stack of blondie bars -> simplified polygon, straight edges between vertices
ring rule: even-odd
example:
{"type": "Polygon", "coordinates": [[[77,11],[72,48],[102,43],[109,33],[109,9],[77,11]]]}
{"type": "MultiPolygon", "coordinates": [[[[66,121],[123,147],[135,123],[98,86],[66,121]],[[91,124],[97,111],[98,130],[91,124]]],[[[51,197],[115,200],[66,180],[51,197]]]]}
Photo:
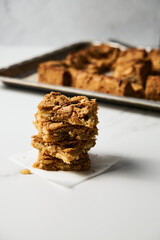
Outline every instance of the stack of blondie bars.
{"type": "Polygon", "coordinates": [[[96,140],[96,136],[98,132],[97,125],[98,121],[97,114],[97,104],[95,100],[90,100],[86,97],[80,96],[69,98],[59,93],[52,92],[49,94],[45,95],[44,99],[43,99],[38,106],[38,111],[35,115],[36,119],[34,123],[36,128],[39,134],[32,137],[32,146],[39,150],[38,161],[32,166],[40,169],[57,171],[55,170],[65,170],[63,171],[72,170],[76,171],[81,170],[87,170],[90,166],[90,162],[88,154],[90,148],[94,147],[96,140]]]}

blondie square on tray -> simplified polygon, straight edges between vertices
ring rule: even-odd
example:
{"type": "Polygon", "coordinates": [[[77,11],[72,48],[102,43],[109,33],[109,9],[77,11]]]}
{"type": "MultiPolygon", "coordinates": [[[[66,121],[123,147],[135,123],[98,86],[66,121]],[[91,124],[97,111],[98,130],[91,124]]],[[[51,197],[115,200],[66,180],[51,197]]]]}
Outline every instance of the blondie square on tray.
{"type": "Polygon", "coordinates": [[[51,84],[59,85],[70,86],[71,84],[72,79],[71,74],[68,70],[63,62],[63,61],[49,61],[46,63],[41,63],[38,68],[38,81],[41,82],[51,84]]]}
{"type": "Polygon", "coordinates": [[[132,96],[134,93],[133,89],[130,82],[126,81],[123,81],[117,78],[110,76],[94,74],[89,74],[81,71],[77,76],[76,82],[75,83],[75,87],[80,88],[84,88],[89,90],[98,91],[104,93],[110,93],[115,95],[124,96],[132,96]]]}
{"type": "Polygon", "coordinates": [[[143,86],[145,86],[146,79],[149,74],[151,71],[151,61],[149,60],[144,60],[140,59],[138,60],[130,60],[125,62],[119,63],[115,68],[115,72],[114,70],[113,76],[119,79],[125,80],[131,82],[138,84],[140,84],[143,86]]]}
{"type": "Polygon", "coordinates": [[[145,94],[147,99],[158,100],[160,101],[160,76],[150,76],[147,78],[146,87],[145,94]]]}

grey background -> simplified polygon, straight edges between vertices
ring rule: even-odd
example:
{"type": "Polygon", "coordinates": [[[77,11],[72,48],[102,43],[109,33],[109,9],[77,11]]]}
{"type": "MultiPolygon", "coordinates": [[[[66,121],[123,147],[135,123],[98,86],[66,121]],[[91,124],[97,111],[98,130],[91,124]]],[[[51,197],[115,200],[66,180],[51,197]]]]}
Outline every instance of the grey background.
{"type": "Polygon", "coordinates": [[[137,45],[148,45],[157,46],[160,35],[160,0],[142,0],[138,1],[134,0],[97,0],[27,0],[0,0],[0,45],[7,45],[61,45],[82,40],[106,40],[110,37],[119,39],[137,45]]]}

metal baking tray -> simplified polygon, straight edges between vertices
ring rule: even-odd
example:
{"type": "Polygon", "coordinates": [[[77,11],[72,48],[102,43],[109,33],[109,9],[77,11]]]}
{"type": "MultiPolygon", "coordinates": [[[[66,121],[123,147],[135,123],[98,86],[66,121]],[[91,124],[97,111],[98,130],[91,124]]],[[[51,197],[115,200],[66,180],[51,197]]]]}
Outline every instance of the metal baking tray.
{"type": "MultiPolygon", "coordinates": [[[[12,85],[35,89],[43,90],[48,91],[59,91],[66,94],[71,95],[84,95],[90,98],[95,98],[100,101],[113,103],[146,109],[160,111],[160,101],[154,101],[129,97],[121,97],[113,95],[101,93],[93,91],[86,90],[63,86],[53,85],[42,83],[37,82],[37,69],[39,64],[46,61],[53,60],[60,60],[66,57],[68,53],[80,50],[92,44],[100,44],[101,42],[94,41],[96,42],[82,42],[76,43],[42,55],[7,67],[0,69],[0,80],[4,83],[8,85],[12,85]]],[[[122,45],[117,44],[110,42],[106,42],[114,46],[118,46],[124,48],[122,45]]],[[[146,48],[147,50],[150,48],[146,48]]]]}

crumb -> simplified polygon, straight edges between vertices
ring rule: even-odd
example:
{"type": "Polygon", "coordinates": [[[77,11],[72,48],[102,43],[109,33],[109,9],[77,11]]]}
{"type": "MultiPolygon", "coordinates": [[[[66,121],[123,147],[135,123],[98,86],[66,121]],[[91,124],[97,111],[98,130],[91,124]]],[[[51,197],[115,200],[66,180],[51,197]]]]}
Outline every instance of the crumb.
{"type": "Polygon", "coordinates": [[[25,170],[20,170],[19,173],[22,174],[31,174],[31,171],[28,169],[23,169],[25,170]]]}
{"type": "Polygon", "coordinates": [[[93,174],[95,171],[96,170],[92,170],[93,174]]]}

